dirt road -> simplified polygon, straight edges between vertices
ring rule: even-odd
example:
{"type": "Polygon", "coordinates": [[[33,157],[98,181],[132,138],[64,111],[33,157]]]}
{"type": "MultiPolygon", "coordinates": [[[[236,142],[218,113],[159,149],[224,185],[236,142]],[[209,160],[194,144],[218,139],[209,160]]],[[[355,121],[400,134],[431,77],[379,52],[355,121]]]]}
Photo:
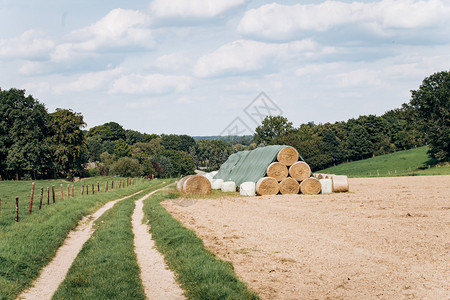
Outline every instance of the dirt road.
{"type": "Polygon", "coordinates": [[[450,299],[450,176],[409,177],[350,179],[350,193],[309,196],[303,195],[202,199],[195,201],[189,206],[178,205],[179,201],[165,201],[164,206],[187,227],[193,229],[211,251],[221,258],[232,262],[236,272],[262,299],[420,299],[450,299]]]}

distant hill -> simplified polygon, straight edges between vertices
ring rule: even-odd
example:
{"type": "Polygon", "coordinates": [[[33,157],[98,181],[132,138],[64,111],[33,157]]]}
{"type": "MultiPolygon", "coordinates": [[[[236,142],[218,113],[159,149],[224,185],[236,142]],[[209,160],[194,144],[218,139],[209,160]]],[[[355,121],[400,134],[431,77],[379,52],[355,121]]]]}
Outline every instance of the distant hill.
{"type": "Polygon", "coordinates": [[[379,176],[381,177],[415,175],[445,175],[450,174],[450,166],[440,167],[434,167],[436,161],[430,159],[428,155],[427,156],[428,146],[421,147],[393,153],[353,162],[345,163],[316,172],[319,173],[346,175],[350,177],[374,177],[379,176]]]}

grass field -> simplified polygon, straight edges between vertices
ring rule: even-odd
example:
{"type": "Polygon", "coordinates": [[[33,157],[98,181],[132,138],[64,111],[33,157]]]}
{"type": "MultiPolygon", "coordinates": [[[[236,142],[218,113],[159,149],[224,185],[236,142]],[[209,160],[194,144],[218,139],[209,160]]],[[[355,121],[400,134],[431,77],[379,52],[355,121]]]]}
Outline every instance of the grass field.
{"type": "MultiPolygon", "coordinates": [[[[74,198],[63,200],[57,200],[55,204],[46,205],[40,210],[35,207],[32,214],[28,216],[29,192],[32,182],[22,182],[4,181],[0,182],[0,191],[2,195],[2,212],[0,226],[0,299],[13,299],[23,290],[28,287],[38,275],[43,266],[47,265],[63,242],[70,230],[74,228],[82,217],[93,212],[109,201],[123,197],[152,186],[161,185],[162,179],[131,185],[126,188],[110,190],[111,191],[85,195],[76,194],[74,198]],[[12,199],[16,194],[27,199],[21,208],[21,216],[19,223],[14,222],[13,213],[14,208],[12,199]]],[[[59,183],[58,181],[36,181],[36,190],[42,186],[46,186],[50,184],[59,183]]],[[[80,186],[90,182],[95,183],[101,178],[92,178],[77,184],[76,188],[79,190],[80,186]]]]}
{"type": "Polygon", "coordinates": [[[427,175],[450,175],[450,166],[435,167],[435,161],[430,160],[427,154],[428,147],[421,147],[412,149],[375,157],[359,161],[351,162],[342,164],[322,170],[313,172],[329,174],[346,175],[350,177],[377,177],[404,176],[427,175]]]}

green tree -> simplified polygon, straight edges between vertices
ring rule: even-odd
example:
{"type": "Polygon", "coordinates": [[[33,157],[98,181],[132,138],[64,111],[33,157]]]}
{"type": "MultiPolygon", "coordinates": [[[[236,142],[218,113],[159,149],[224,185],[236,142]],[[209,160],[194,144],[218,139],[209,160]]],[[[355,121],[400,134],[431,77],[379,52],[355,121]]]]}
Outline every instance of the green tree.
{"type": "Polygon", "coordinates": [[[131,147],[122,139],[120,139],[115,142],[114,153],[114,154],[116,158],[127,157],[131,155],[131,147]]]}
{"type": "Polygon", "coordinates": [[[262,122],[262,124],[255,129],[254,140],[257,144],[263,144],[268,145],[275,144],[274,139],[282,137],[288,135],[294,128],[292,122],[289,122],[288,119],[282,116],[267,116],[262,122]]]}
{"type": "Polygon", "coordinates": [[[349,133],[348,142],[349,149],[351,158],[355,159],[359,159],[368,158],[373,152],[373,145],[370,139],[370,137],[366,129],[361,125],[355,125],[349,133]]]}
{"type": "Polygon", "coordinates": [[[151,159],[152,164],[156,172],[156,176],[162,178],[173,177],[173,166],[170,159],[162,155],[157,155],[151,159]]]}
{"type": "Polygon", "coordinates": [[[450,71],[442,71],[434,74],[424,79],[418,90],[411,90],[412,96],[410,104],[418,113],[419,118],[424,122],[423,130],[427,133],[429,142],[431,147],[430,152],[431,156],[439,161],[444,161],[449,160],[450,154],[450,71]]]}
{"type": "Polygon", "coordinates": [[[49,115],[48,127],[50,131],[51,137],[50,135],[51,147],[53,152],[54,166],[58,175],[62,176],[71,177],[75,174],[79,174],[82,170],[82,164],[86,162],[82,161],[84,151],[86,151],[87,147],[82,128],[86,126],[83,117],[80,113],[75,113],[69,109],[61,109],[57,108],[55,112],[49,115]]]}
{"type": "Polygon", "coordinates": [[[138,160],[134,159],[130,157],[121,157],[121,158],[112,164],[110,168],[110,174],[119,175],[123,177],[131,177],[140,176],[142,173],[141,165],[139,164],[138,160]]]}
{"type": "Polygon", "coordinates": [[[191,156],[189,156],[186,152],[182,151],[172,150],[166,150],[161,154],[166,157],[171,161],[173,172],[172,175],[175,176],[181,176],[193,174],[195,170],[195,164],[191,156]]]}
{"type": "Polygon", "coordinates": [[[115,122],[109,122],[102,125],[96,126],[90,129],[87,134],[87,137],[98,136],[103,140],[101,141],[115,141],[120,139],[125,140],[126,138],[126,132],[123,127],[119,124],[115,122]]]}
{"type": "Polygon", "coordinates": [[[105,150],[103,146],[101,138],[98,136],[87,137],[86,139],[88,154],[88,159],[91,163],[92,162],[100,161],[100,156],[104,151],[105,150]]]}
{"type": "Polygon", "coordinates": [[[143,141],[144,135],[141,133],[137,131],[133,130],[126,130],[125,133],[125,140],[127,144],[132,145],[136,143],[141,142],[143,141]]]}

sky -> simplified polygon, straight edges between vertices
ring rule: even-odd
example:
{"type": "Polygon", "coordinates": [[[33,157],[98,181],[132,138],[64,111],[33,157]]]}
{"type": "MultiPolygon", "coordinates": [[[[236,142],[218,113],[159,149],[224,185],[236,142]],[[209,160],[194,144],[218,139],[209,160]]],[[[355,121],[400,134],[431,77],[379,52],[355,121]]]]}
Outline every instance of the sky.
{"type": "Polygon", "coordinates": [[[53,112],[57,108],[71,109],[83,115],[88,129],[109,122],[117,122],[125,128],[147,133],[185,134],[196,136],[250,134],[266,115],[283,115],[296,126],[310,122],[321,123],[343,121],[363,115],[380,115],[410,101],[411,90],[418,89],[423,79],[433,73],[450,69],[450,0],[314,1],[185,0],[122,1],[116,0],[62,0],[0,0],[0,89],[22,88],[53,112]]]}

